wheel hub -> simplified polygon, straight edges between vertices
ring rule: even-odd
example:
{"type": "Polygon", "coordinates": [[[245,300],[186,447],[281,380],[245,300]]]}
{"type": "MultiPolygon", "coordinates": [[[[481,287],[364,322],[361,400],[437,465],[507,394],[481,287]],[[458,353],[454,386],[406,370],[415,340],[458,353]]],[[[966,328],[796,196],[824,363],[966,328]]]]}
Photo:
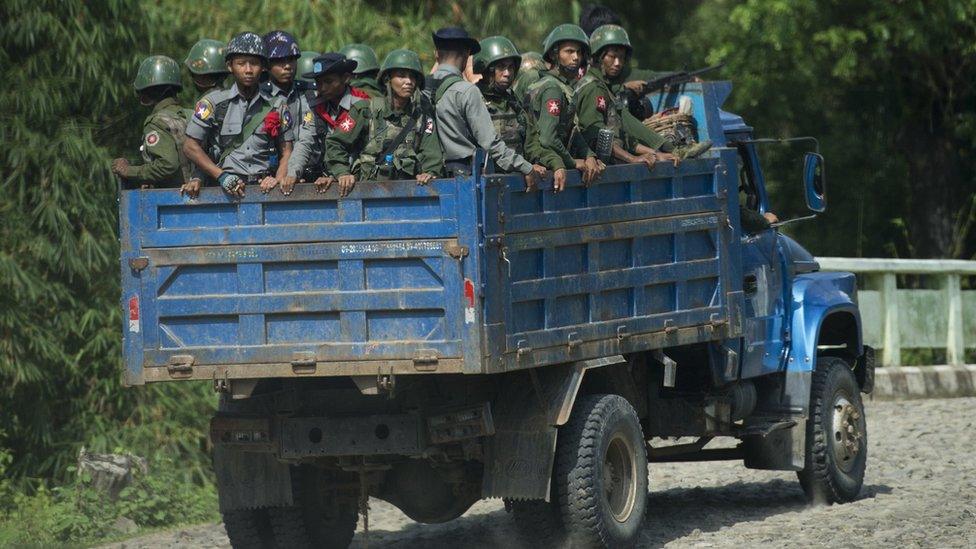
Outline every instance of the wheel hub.
{"type": "Polygon", "coordinates": [[[603,480],[604,498],[611,513],[615,520],[619,522],[625,522],[630,518],[636,501],[637,491],[637,473],[635,469],[636,465],[633,457],[633,449],[624,436],[617,435],[609,443],[604,458],[604,476],[603,480]]]}
{"type": "Polygon", "coordinates": [[[832,445],[835,461],[838,467],[847,472],[853,469],[856,458],[861,450],[861,446],[863,439],[863,433],[860,426],[861,412],[852,403],[842,396],[838,396],[834,403],[832,423],[833,438],[832,445]]]}

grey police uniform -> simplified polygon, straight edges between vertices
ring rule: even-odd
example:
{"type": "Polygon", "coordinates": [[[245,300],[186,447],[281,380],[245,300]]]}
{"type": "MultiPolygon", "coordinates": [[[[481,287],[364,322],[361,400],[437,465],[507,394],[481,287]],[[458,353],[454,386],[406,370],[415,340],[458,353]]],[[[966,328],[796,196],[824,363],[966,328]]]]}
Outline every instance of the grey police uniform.
{"type": "MultiPolygon", "coordinates": [[[[481,93],[475,85],[462,79],[452,84],[445,90],[435,106],[438,136],[443,147],[445,160],[449,170],[462,168],[471,158],[477,148],[485,149],[498,168],[506,172],[531,173],[532,164],[512,149],[506,145],[496,130],[481,93]]],[[[461,77],[460,71],[452,65],[441,65],[432,76],[431,99],[433,100],[440,82],[451,76],[461,77]]]]}
{"type": "Polygon", "coordinates": [[[306,96],[307,88],[299,85],[299,82],[294,82],[291,91],[286,93],[272,81],[261,83],[261,90],[273,97],[283,96],[287,102],[290,114],[293,122],[292,129],[295,142],[297,143],[301,136],[301,129],[304,121],[310,111],[310,107],[306,96]]]}
{"type": "Polygon", "coordinates": [[[337,104],[330,104],[317,97],[311,100],[307,110],[309,114],[303,117],[300,130],[298,130],[294,148],[289,161],[287,176],[301,177],[310,168],[314,168],[321,163],[324,155],[325,139],[334,131],[335,127],[314,112],[318,105],[325,103],[324,107],[329,115],[334,121],[338,122],[344,114],[349,112],[353,105],[365,99],[353,95],[348,87],[346,91],[337,104]]]}
{"type": "Polygon", "coordinates": [[[261,89],[249,100],[240,95],[236,83],[228,89],[211,91],[198,102],[187,126],[186,135],[204,143],[214,136],[219,154],[214,160],[223,171],[229,172],[251,181],[270,174],[277,157],[277,145],[283,142],[290,142],[294,140],[291,115],[286,102],[283,97],[274,97],[261,89]],[[281,121],[277,138],[272,137],[263,127],[262,122],[251,135],[245,136],[242,142],[220,160],[220,156],[226,148],[233,144],[253,116],[270,103],[273,112],[277,111],[281,121]]]}

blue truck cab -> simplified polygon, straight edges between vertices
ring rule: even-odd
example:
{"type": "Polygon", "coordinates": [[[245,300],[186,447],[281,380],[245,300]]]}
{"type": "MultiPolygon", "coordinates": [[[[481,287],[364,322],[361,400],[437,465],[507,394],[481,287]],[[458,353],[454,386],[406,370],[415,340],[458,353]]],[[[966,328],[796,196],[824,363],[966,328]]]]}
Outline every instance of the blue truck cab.
{"type": "MultiPolygon", "coordinates": [[[[126,384],[199,381],[211,383],[222,398],[210,426],[221,511],[234,546],[297,539],[320,546],[348,545],[366,496],[384,498],[421,523],[443,522],[458,517],[480,498],[503,497],[523,536],[552,544],[569,534],[597,545],[632,545],[642,527],[646,506],[648,462],[733,459],[753,468],[794,470],[810,499],[838,503],[858,496],[866,459],[866,429],[860,393],[872,390],[874,353],[863,345],[853,274],[821,272],[813,256],[769,223],[745,230],[741,219],[770,211],[757,141],[743,119],[720,108],[732,90],[730,82],[686,83],[646,99],[657,112],[690,98],[699,139],[714,142],[707,154],[674,166],[614,165],[588,186],[572,171],[565,191],[526,190],[520,177],[493,173],[483,154],[476,156],[471,176],[437,180],[424,187],[410,181],[360,182],[347,198],[302,184],[289,196],[250,189],[241,200],[209,187],[193,200],[173,190],[125,190],[120,199],[122,301],[126,384]],[[715,436],[739,439],[736,448],[706,448],[715,436]],[[658,446],[667,437],[689,437],[696,442],[658,446]]],[[[812,152],[804,160],[803,185],[811,210],[825,207],[823,158],[812,152]]]]}

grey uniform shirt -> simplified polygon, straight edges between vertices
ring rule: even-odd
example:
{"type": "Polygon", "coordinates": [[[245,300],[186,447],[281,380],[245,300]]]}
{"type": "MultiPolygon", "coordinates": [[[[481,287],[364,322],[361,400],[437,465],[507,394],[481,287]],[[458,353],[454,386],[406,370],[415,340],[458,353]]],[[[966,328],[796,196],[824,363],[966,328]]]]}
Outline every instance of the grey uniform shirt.
{"type": "Polygon", "coordinates": [[[304,89],[300,90],[298,85],[294,82],[290,91],[287,94],[272,81],[268,81],[261,84],[262,91],[264,91],[273,97],[283,97],[287,102],[289,111],[293,121],[292,130],[295,142],[297,143],[301,136],[303,121],[307,118],[307,114],[310,110],[304,89]]]}
{"type": "MultiPolygon", "coordinates": [[[[323,157],[326,137],[333,132],[334,128],[315,114],[314,110],[316,106],[324,101],[317,97],[310,105],[306,105],[309,115],[303,117],[293,151],[289,161],[287,175],[296,177],[300,177],[305,169],[323,157]]],[[[329,115],[338,122],[341,117],[351,109],[352,105],[364,99],[352,95],[348,87],[345,93],[338,103],[326,103],[326,108],[329,115]]]]}
{"type": "Polygon", "coordinates": [[[241,95],[236,84],[225,90],[214,90],[205,95],[196,105],[194,112],[187,123],[186,136],[208,144],[210,136],[216,136],[217,146],[221,151],[232,143],[254,115],[261,111],[266,104],[271,103],[278,112],[282,123],[277,139],[271,137],[261,125],[250,135],[246,136],[240,146],[229,153],[219,165],[222,170],[244,177],[267,175],[270,171],[272,160],[277,158],[277,144],[294,140],[292,129],[293,122],[284,98],[275,98],[260,89],[249,101],[241,95]],[[226,108],[222,123],[217,122],[216,109],[226,108]]]}
{"type": "MultiPolygon", "coordinates": [[[[490,157],[501,170],[508,172],[520,172],[527,175],[531,170],[533,165],[506,145],[496,131],[480,91],[474,84],[463,80],[450,86],[435,106],[438,136],[443,147],[445,160],[449,161],[469,158],[478,147],[487,150],[490,157]]],[[[441,65],[430,78],[441,80],[452,74],[461,76],[459,69],[451,65],[441,65]]]]}

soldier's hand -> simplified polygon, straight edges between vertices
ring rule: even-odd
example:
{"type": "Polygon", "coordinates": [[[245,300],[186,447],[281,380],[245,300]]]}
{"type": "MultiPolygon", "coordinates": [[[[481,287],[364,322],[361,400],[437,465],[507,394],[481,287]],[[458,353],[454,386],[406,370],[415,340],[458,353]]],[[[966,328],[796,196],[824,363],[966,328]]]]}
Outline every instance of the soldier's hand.
{"type": "Polygon", "coordinates": [[[326,175],[318,177],[314,182],[314,184],[318,193],[325,193],[336,181],[334,177],[326,175]]]}
{"type": "Polygon", "coordinates": [[[536,189],[538,185],[539,178],[534,170],[523,176],[525,184],[525,191],[530,192],[536,189]]]}
{"type": "Polygon", "coordinates": [[[190,197],[191,199],[195,199],[199,196],[201,185],[201,179],[191,179],[183,184],[180,189],[181,196],[185,195],[190,197]]]}
{"type": "Polygon", "coordinates": [[[553,192],[561,192],[565,187],[567,174],[567,170],[564,168],[560,168],[555,170],[553,176],[553,192]]]}
{"type": "Polygon", "coordinates": [[[680,165],[681,161],[680,157],[671,153],[661,151],[657,151],[655,155],[658,161],[668,161],[672,162],[674,167],[678,167],[680,165]]]}
{"type": "Polygon", "coordinates": [[[417,174],[416,179],[419,185],[426,185],[434,179],[434,175],[430,173],[425,173],[417,174]]]}
{"type": "Polygon", "coordinates": [[[778,217],[775,213],[767,211],[763,215],[763,216],[770,224],[779,222],[779,218],[778,217]]]}
{"type": "Polygon", "coordinates": [[[266,194],[278,185],[279,182],[278,179],[273,176],[266,176],[259,182],[260,188],[262,193],[266,194]]]}
{"type": "Polygon", "coordinates": [[[650,153],[646,153],[637,157],[637,161],[646,165],[649,171],[653,169],[657,161],[656,155],[650,153]]]}
{"type": "Polygon", "coordinates": [[[129,163],[126,159],[122,158],[117,158],[112,161],[111,166],[111,171],[115,174],[121,177],[125,177],[128,171],[129,163]]]}
{"type": "Polygon", "coordinates": [[[606,166],[594,156],[585,158],[583,174],[584,183],[589,184],[599,178],[606,166]]]}
{"type": "Polygon", "coordinates": [[[355,176],[351,174],[347,174],[338,177],[338,182],[340,194],[340,197],[344,197],[348,195],[351,191],[355,185],[356,181],[355,176]]]}
{"type": "Polygon", "coordinates": [[[286,196],[291,194],[298,179],[297,177],[293,176],[286,176],[280,181],[281,187],[281,192],[286,196]]]}
{"type": "Polygon", "coordinates": [[[223,172],[217,181],[226,193],[232,196],[243,198],[245,195],[245,183],[237,176],[228,172],[223,172]]]}
{"type": "Polygon", "coordinates": [[[645,82],[638,80],[634,80],[632,81],[628,81],[623,84],[624,87],[631,91],[635,93],[642,93],[645,82]]]}

